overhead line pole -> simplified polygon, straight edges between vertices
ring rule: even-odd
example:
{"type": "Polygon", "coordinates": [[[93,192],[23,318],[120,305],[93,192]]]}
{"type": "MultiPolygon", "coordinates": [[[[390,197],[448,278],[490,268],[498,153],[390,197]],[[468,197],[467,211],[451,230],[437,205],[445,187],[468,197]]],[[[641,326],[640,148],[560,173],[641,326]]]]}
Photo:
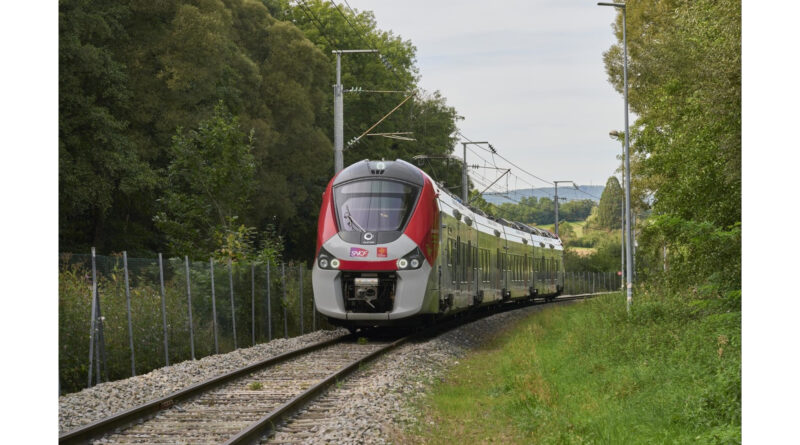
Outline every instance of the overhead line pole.
{"type": "Polygon", "coordinates": [[[633,280],[632,267],[633,263],[632,258],[632,246],[631,223],[630,200],[631,180],[630,169],[629,128],[628,95],[628,82],[627,69],[628,65],[626,31],[626,5],[623,3],[611,3],[599,2],[598,5],[603,6],[611,6],[622,10],[623,52],[624,115],[625,129],[625,173],[626,183],[625,194],[626,198],[625,207],[625,215],[626,223],[625,232],[627,269],[626,274],[626,306],[629,313],[632,303],[632,296],[633,280]]]}
{"type": "Polygon", "coordinates": [[[341,55],[344,53],[378,53],[377,49],[367,49],[365,50],[333,50],[332,53],[337,55],[336,66],[336,83],[334,86],[334,167],[337,174],[343,169],[343,127],[344,123],[343,118],[343,87],[341,81],[341,55]]]}
{"type": "Polygon", "coordinates": [[[557,191],[559,183],[572,183],[573,187],[577,189],[577,185],[573,181],[569,180],[565,180],[561,181],[553,181],[555,188],[555,224],[554,228],[556,236],[559,236],[559,199],[557,191]]]}
{"type": "Polygon", "coordinates": [[[469,202],[468,196],[469,192],[468,187],[468,181],[467,170],[468,166],[467,161],[467,145],[488,144],[490,143],[487,141],[482,141],[478,142],[472,141],[467,142],[462,142],[463,148],[462,188],[462,200],[465,205],[469,202]]]}

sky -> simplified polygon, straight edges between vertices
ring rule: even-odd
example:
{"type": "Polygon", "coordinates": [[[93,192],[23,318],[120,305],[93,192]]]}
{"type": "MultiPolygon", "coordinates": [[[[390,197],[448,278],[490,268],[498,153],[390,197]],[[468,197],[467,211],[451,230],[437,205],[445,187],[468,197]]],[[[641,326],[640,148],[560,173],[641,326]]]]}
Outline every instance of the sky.
{"type": "MultiPolygon", "coordinates": [[[[379,29],[392,31],[415,45],[422,88],[428,91],[438,90],[464,119],[458,125],[465,136],[474,141],[489,141],[499,153],[527,171],[546,180],[571,180],[583,185],[603,185],[618,167],[621,144],[608,136],[609,131],[624,129],[624,99],[607,81],[601,54],[615,42],[611,25],[615,16],[614,8],[598,6],[594,0],[463,1],[375,0],[348,0],[349,5],[358,11],[369,10],[374,12],[379,29]]],[[[545,183],[515,170],[520,179],[512,178],[508,188],[548,187],[545,183]]],[[[468,150],[468,163],[483,162],[468,150]]],[[[476,148],[477,152],[488,159],[488,153],[476,148]]],[[[460,144],[455,153],[460,156],[463,150],[460,144]]],[[[344,7],[344,0],[336,0],[344,7]]]]}

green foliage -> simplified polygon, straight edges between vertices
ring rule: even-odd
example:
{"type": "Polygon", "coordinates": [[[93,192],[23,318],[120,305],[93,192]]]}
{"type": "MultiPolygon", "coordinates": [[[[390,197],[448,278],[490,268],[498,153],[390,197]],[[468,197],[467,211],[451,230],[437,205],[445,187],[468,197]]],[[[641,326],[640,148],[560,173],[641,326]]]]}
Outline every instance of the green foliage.
{"type": "Polygon", "coordinates": [[[253,136],[248,137],[240,130],[238,119],[229,114],[220,102],[211,118],[200,123],[198,130],[192,130],[185,134],[179,128],[171,147],[172,160],[167,169],[167,186],[160,202],[161,210],[155,218],[156,226],[165,233],[173,252],[198,258],[207,257],[216,247],[225,251],[227,256],[235,259],[243,254],[242,246],[251,244],[250,240],[255,229],[234,226],[237,218],[247,211],[254,186],[255,160],[252,154],[253,136]]]}
{"type": "Polygon", "coordinates": [[[694,284],[704,284],[719,287],[721,292],[727,290],[738,288],[741,281],[741,225],[737,223],[730,227],[722,229],[710,222],[688,221],[672,215],[657,215],[649,220],[642,232],[640,239],[642,247],[637,251],[637,257],[642,264],[638,268],[645,279],[649,279],[666,284],[678,289],[694,284]],[[667,249],[667,259],[664,259],[663,248],[667,249]],[[660,273],[665,266],[669,273],[660,273]]]}
{"type": "MultiPolygon", "coordinates": [[[[741,221],[741,6],[739,1],[720,2],[712,0],[686,2],[677,0],[659,1],[646,0],[627,3],[627,31],[630,60],[630,107],[639,117],[631,130],[633,142],[633,192],[636,197],[653,192],[653,213],[660,217],[648,229],[639,249],[652,257],[662,243],[669,243],[667,281],[684,286],[701,283],[710,278],[716,269],[723,269],[721,280],[732,288],[738,288],[737,272],[740,267],[740,251],[736,225],[741,221]],[[705,252],[699,249],[702,245],[722,247],[720,252],[705,252]],[[717,241],[728,238],[734,245],[724,246],[717,241]]],[[[621,44],[612,47],[604,56],[611,83],[622,92],[621,44]]],[[[615,23],[617,38],[622,41],[621,16],[615,23]]],[[[649,260],[650,272],[655,274],[661,263],[649,260]]]]}
{"type": "MultiPolygon", "coordinates": [[[[417,82],[413,44],[378,28],[370,12],[358,13],[316,0],[296,4],[285,0],[234,0],[197,2],[188,0],[116,2],[101,0],[64,0],[59,2],[60,90],[59,98],[60,250],[86,251],[92,244],[102,250],[161,251],[169,244],[171,254],[214,252],[214,233],[229,235],[228,217],[237,216],[240,224],[257,229],[253,246],[264,244],[264,231],[271,226],[272,240],[282,239],[287,257],[309,259],[313,253],[317,217],[322,191],[333,173],[332,156],[333,49],[375,46],[382,54],[345,55],[342,78],[346,88],[415,91],[417,82]],[[175,133],[177,129],[197,129],[206,124],[236,140],[234,120],[242,133],[252,135],[247,142],[255,169],[246,167],[224,194],[219,183],[203,199],[191,171],[179,171],[196,160],[183,151],[197,146],[222,147],[233,140],[210,142],[202,130],[175,133]],[[223,102],[233,119],[222,118],[217,107],[223,102]],[[209,205],[207,196],[216,196],[211,209],[194,205],[209,205]],[[325,25],[323,37],[312,13],[325,25]],[[241,204],[242,197],[249,197],[249,207],[241,204]]],[[[420,92],[374,131],[413,131],[416,142],[367,137],[344,152],[346,165],[364,158],[410,159],[415,154],[446,154],[452,150],[458,116],[441,95],[420,92]]],[[[358,136],[401,101],[402,94],[346,94],[345,140],[358,136]]],[[[460,165],[423,167],[448,184],[459,184],[460,165]]],[[[230,170],[232,158],[216,158],[221,171],[211,172],[217,177],[230,170]]],[[[218,166],[210,162],[200,166],[213,171],[218,166]]]]}
{"type": "MultiPolygon", "coordinates": [[[[555,218],[555,212],[554,201],[549,198],[526,197],[521,199],[518,204],[504,203],[497,207],[496,215],[511,221],[518,221],[527,224],[537,225],[554,224],[555,218]]],[[[597,205],[591,200],[577,200],[563,203],[559,206],[559,219],[562,221],[583,221],[590,215],[592,210],[597,205]]]]}
{"type": "Polygon", "coordinates": [[[506,443],[741,443],[741,310],[735,306],[735,296],[723,299],[701,294],[675,295],[652,289],[644,289],[630,316],[626,313],[623,296],[619,294],[603,296],[578,304],[556,307],[539,312],[501,334],[482,349],[464,358],[422,403],[422,410],[413,439],[425,443],[477,443],[491,440],[506,443]]]}
{"type": "Polygon", "coordinates": [[[85,249],[91,245],[101,248],[140,243],[138,231],[151,228],[149,221],[139,224],[135,223],[113,243],[102,235],[114,223],[118,214],[141,208],[140,198],[153,191],[158,182],[154,170],[143,158],[144,154],[130,133],[128,118],[135,93],[130,87],[127,66],[113,50],[114,45],[129,38],[124,26],[130,15],[128,8],[113,1],[66,1],[59,2],[59,240],[62,248],[79,247],[85,249]]]}
{"type": "MultiPolygon", "coordinates": [[[[238,347],[251,347],[253,331],[257,343],[284,336],[284,319],[287,335],[292,336],[300,335],[300,288],[303,288],[303,332],[311,331],[313,315],[311,292],[311,273],[302,265],[271,265],[267,281],[267,264],[226,260],[214,262],[214,303],[212,299],[210,261],[190,262],[189,269],[195,348],[195,357],[200,358],[214,353],[214,304],[216,308],[219,351],[223,353],[234,350],[233,317],[234,313],[238,347]],[[266,297],[268,287],[270,297],[268,310],[266,297]]],[[[59,370],[60,388],[63,393],[78,391],[86,386],[89,360],[91,297],[91,258],[87,255],[62,255],[59,267],[59,370]]],[[[132,325],[137,376],[165,365],[159,268],[157,260],[128,258],[132,325]]],[[[98,293],[102,310],[109,380],[117,380],[131,375],[127,312],[122,257],[97,256],[98,293]]],[[[163,265],[169,355],[171,365],[191,358],[189,330],[186,265],[183,258],[164,258],[163,265]]],[[[318,316],[317,328],[328,328],[327,323],[318,316]]]]}
{"type": "Polygon", "coordinates": [[[621,229],[622,209],[624,199],[622,187],[616,177],[612,176],[608,180],[602,194],[598,207],[597,217],[596,221],[599,226],[608,229],[621,229]]]}
{"type": "Polygon", "coordinates": [[[470,204],[471,205],[481,210],[490,215],[497,215],[499,209],[494,205],[486,201],[480,194],[479,190],[472,189],[469,194],[470,204]]]}

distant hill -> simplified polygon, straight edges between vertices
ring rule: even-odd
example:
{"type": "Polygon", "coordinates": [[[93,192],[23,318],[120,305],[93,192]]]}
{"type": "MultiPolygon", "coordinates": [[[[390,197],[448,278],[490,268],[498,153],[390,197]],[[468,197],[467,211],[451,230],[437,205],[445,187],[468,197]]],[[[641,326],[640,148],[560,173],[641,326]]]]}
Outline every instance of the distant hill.
{"type": "MultiPolygon", "coordinates": [[[[537,188],[529,189],[511,190],[507,193],[487,193],[483,195],[484,199],[488,202],[497,205],[505,203],[515,203],[523,198],[532,197],[540,198],[545,197],[553,199],[555,190],[552,186],[548,188],[537,188]]],[[[579,187],[583,192],[577,190],[567,185],[559,186],[559,198],[564,197],[568,201],[590,199],[598,203],[601,195],[605,186],[593,185],[580,185],[579,187]]]]}

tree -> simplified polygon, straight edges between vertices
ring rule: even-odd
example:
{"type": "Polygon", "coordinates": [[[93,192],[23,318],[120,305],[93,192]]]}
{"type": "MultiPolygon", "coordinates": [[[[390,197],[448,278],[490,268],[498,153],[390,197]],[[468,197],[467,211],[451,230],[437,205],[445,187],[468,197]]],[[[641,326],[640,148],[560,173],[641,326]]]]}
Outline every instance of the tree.
{"type": "Polygon", "coordinates": [[[209,119],[201,122],[198,129],[185,132],[179,128],[170,149],[173,159],[167,169],[167,186],[160,200],[161,211],[155,217],[156,224],[166,235],[173,253],[203,258],[227,243],[233,253],[232,240],[249,238],[252,232],[241,226],[237,227],[238,218],[248,210],[251,194],[254,188],[255,159],[252,153],[252,131],[249,137],[241,131],[238,119],[232,116],[220,102],[215,108],[214,115],[209,119]],[[245,235],[229,237],[231,233],[245,235]]]}
{"type": "MultiPolygon", "coordinates": [[[[651,241],[639,249],[642,254],[654,256],[665,245],[675,257],[667,260],[703,263],[703,267],[673,267],[673,271],[687,271],[677,282],[685,284],[701,282],[709,278],[706,271],[721,271],[716,276],[734,277],[724,285],[737,287],[741,261],[739,240],[741,215],[741,7],[738,1],[701,0],[690,2],[678,0],[656,1],[633,1],[627,4],[627,31],[630,60],[630,107],[639,117],[630,132],[633,140],[632,191],[653,194],[653,218],[641,239],[651,241]],[[710,248],[706,242],[712,239],[734,244],[710,248]],[[697,254],[684,255],[688,250],[697,254]]],[[[616,44],[604,56],[610,82],[622,92],[621,45],[616,44]]],[[[622,37],[621,17],[617,18],[615,29],[618,40],[622,37]]]]}
{"type": "MultiPolygon", "coordinates": [[[[316,0],[292,4],[285,0],[182,0],[115,2],[104,0],[64,0],[59,3],[60,23],[59,163],[61,248],[84,250],[90,246],[148,254],[164,251],[165,244],[184,251],[205,252],[212,248],[210,241],[199,242],[197,233],[180,233],[177,216],[163,202],[175,197],[174,207],[192,190],[175,178],[176,149],[175,144],[194,144],[192,133],[181,133],[176,143],[176,128],[198,129],[219,117],[215,108],[221,100],[244,134],[253,133],[249,142],[255,167],[253,188],[240,191],[251,198],[249,207],[232,213],[239,218],[233,224],[218,218],[212,224],[225,229],[226,239],[241,238],[239,228],[253,228],[254,245],[277,236],[285,240],[286,257],[309,259],[313,254],[317,215],[323,189],[333,174],[332,117],[333,49],[375,45],[382,54],[353,55],[345,60],[343,76],[346,86],[409,92],[418,90],[412,43],[377,28],[371,12],[353,13],[348,9],[316,0]],[[311,13],[322,19],[324,35],[320,33],[311,13]],[[274,227],[274,237],[263,234],[266,227],[274,227]],[[179,248],[178,239],[196,240],[179,248]],[[167,218],[155,225],[157,215],[167,218]]],[[[412,131],[417,142],[368,137],[344,151],[346,164],[365,158],[409,159],[418,153],[441,154],[452,151],[458,115],[439,94],[418,93],[374,131],[412,131]]],[[[347,94],[345,139],[357,137],[401,101],[403,94],[347,94]]],[[[460,179],[460,166],[435,169],[447,182],[460,179]]]]}
{"type": "Polygon", "coordinates": [[[623,193],[620,183],[615,176],[611,176],[607,181],[598,206],[597,221],[600,227],[611,229],[617,229],[621,228],[623,193]]]}
{"type": "Polygon", "coordinates": [[[59,3],[59,241],[62,250],[87,250],[92,245],[101,248],[113,248],[134,240],[120,233],[116,242],[109,243],[109,232],[114,231],[113,215],[116,203],[126,203],[122,207],[134,207],[133,203],[157,185],[157,179],[152,168],[144,161],[129,133],[129,121],[125,118],[133,92],[129,88],[126,67],[110,48],[118,41],[129,38],[122,25],[130,13],[128,8],[115,2],[64,0],[59,3]]]}

